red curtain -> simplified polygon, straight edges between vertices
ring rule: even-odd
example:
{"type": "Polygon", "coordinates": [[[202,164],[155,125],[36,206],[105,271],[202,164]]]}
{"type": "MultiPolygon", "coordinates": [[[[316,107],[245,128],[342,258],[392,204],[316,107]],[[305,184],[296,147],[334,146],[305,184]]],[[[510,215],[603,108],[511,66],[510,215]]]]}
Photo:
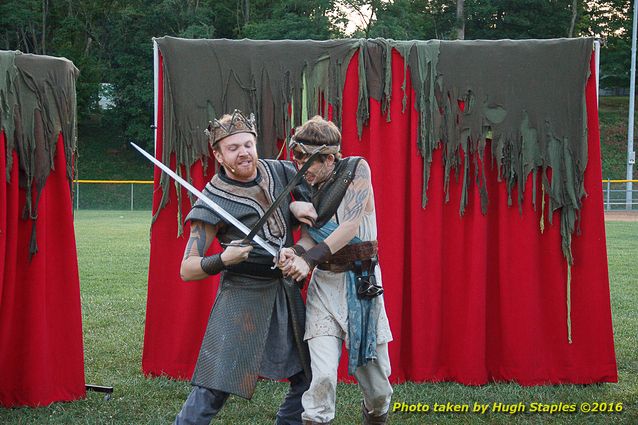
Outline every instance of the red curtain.
{"type": "MultiPolygon", "coordinates": [[[[214,299],[219,278],[214,277],[198,282],[182,282],[179,273],[180,265],[186,243],[190,233],[189,226],[182,226],[178,224],[176,188],[170,184],[170,200],[152,226],[149,269],[146,321],[142,365],[145,374],[166,375],[181,379],[189,379],[192,375],[207,321],[214,299]],[[178,225],[183,229],[183,236],[177,239],[178,225]]],[[[162,159],[162,136],[163,124],[162,119],[163,97],[160,90],[158,97],[158,107],[159,115],[157,126],[156,158],[162,159]]],[[[192,184],[200,190],[213,175],[204,176],[202,164],[198,162],[191,168],[192,184]]],[[[159,183],[160,172],[156,166],[154,177],[154,189],[153,214],[157,211],[161,195],[159,183]]],[[[186,191],[182,191],[182,209],[186,214],[190,209],[190,202],[186,191]]],[[[160,87],[163,76],[160,57],[159,75],[160,87]]],[[[173,156],[170,166],[175,169],[175,160],[173,156]]],[[[208,170],[215,170],[211,165],[208,170]]],[[[211,249],[220,248],[214,245],[211,249]]]]}
{"type": "Polygon", "coordinates": [[[66,163],[62,135],[58,139],[56,151],[55,168],[48,177],[41,196],[36,223],[38,252],[29,260],[29,247],[33,222],[22,218],[27,192],[19,187],[17,152],[12,152],[13,160],[10,181],[6,181],[5,134],[0,131],[0,352],[0,405],[7,407],[16,406],[42,406],[57,401],[69,401],[84,397],[85,389],[79,281],[70,188],[66,173],[66,163]]]}
{"type": "MultiPolygon", "coordinates": [[[[358,98],[358,54],[349,65],[343,97],[343,150],[346,155],[363,155],[371,165],[377,212],[380,262],[382,267],[386,306],[395,340],[390,344],[393,381],[453,381],[473,385],[496,381],[515,381],[523,385],[570,383],[615,382],[617,375],[612,332],[602,200],[600,151],[594,71],[587,85],[589,160],[585,176],[586,199],[583,204],[581,220],[582,233],[573,238],[574,264],[572,268],[571,315],[573,344],[567,341],[567,267],[561,250],[558,212],[553,217],[553,226],[547,222],[549,211],[541,211],[541,185],[536,211],[531,202],[532,178],[527,179],[524,205],[508,206],[505,184],[497,181],[497,170],[492,169],[488,144],[485,167],[489,203],[487,215],[482,215],[477,185],[471,186],[465,215],[458,215],[462,174],[451,179],[447,204],[443,190],[443,169],[439,150],[434,154],[428,191],[428,206],[421,209],[423,163],[416,146],[418,115],[414,108],[414,92],[407,81],[407,110],[402,112],[403,59],[394,50],[392,64],[394,78],[390,110],[392,122],[387,122],[378,102],[371,99],[369,125],[365,127],[361,141],[357,140],[356,113],[358,98]],[[541,216],[546,224],[543,234],[540,230],[541,216]]],[[[171,200],[152,227],[146,328],[143,362],[144,374],[190,378],[216,289],[217,279],[185,283],[179,279],[179,265],[188,234],[187,226],[181,239],[177,236],[176,201],[171,184],[171,200]]],[[[207,180],[199,162],[192,170],[196,186],[202,188],[207,180]]],[[[161,158],[161,111],[156,156],[161,158]]],[[[155,209],[161,195],[156,171],[155,209]]],[[[347,380],[346,367],[342,360],[340,379],[347,380]]],[[[162,94],[160,90],[158,111],[162,110],[162,94]]],[[[188,212],[186,199],[181,206],[188,212]]]]}

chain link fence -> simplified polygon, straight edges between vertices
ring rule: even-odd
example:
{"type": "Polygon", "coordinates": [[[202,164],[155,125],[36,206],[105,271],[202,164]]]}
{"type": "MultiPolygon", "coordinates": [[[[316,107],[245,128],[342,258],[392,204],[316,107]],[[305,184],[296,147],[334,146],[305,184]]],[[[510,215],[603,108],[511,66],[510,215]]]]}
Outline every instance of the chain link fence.
{"type": "MultiPolygon", "coordinates": [[[[75,209],[112,210],[152,210],[153,181],[124,180],[120,181],[98,180],[74,180],[75,209]]],[[[638,210],[638,180],[617,180],[607,179],[602,181],[603,185],[603,195],[604,207],[606,211],[617,210],[638,210]],[[627,201],[627,188],[631,183],[632,200],[628,205],[627,201]]]]}
{"type": "Polygon", "coordinates": [[[74,205],[75,209],[105,210],[152,210],[153,186],[153,181],[129,180],[74,180],[74,205]]]}

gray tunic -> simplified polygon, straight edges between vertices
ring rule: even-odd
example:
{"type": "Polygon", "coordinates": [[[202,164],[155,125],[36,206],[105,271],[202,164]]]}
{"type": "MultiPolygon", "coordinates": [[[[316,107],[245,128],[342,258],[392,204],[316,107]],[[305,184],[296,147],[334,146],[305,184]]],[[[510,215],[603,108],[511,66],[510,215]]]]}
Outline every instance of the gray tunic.
{"type": "MultiPolygon", "coordinates": [[[[272,257],[261,248],[253,248],[245,264],[263,269],[264,273],[229,270],[222,273],[219,290],[207,326],[192,382],[195,385],[231,393],[250,399],[254,391],[256,380],[260,376],[272,379],[284,379],[304,370],[309,374],[307,347],[303,341],[305,311],[300,291],[289,279],[273,276],[268,267],[272,265],[272,257]]],[[[253,183],[240,183],[229,179],[222,173],[215,176],[202,192],[249,227],[257,221],[295,172],[293,165],[284,162],[259,160],[258,165],[258,177],[253,183]]],[[[260,236],[274,245],[283,237],[285,247],[292,244],[291,226],[292,218],[288,209],[288,203],[284,202],[260,232],[260,236]]],[[[220,218],[199,200],[188,215],[186,220],[199,220],[215,225],[221,222],[220,218]]],[[[239,231],[230,226],[222,226],[218,231],[218,238],[224,243],[244,237],[239,231]]]]}

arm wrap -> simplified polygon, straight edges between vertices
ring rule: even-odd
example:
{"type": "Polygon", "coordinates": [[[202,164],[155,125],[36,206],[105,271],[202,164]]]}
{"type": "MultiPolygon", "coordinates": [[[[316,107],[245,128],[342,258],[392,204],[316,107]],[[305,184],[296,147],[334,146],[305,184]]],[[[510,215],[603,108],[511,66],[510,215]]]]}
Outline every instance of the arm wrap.
{"type": "Polygon", "coordinates": [[[291,247],[291,248],[295,253],[296,255],[300,256],[306,253],[306,249],[302,246],[298,244],[296,244],[291,247]]]}
{"type": "Polygon", "coordinates": [[[312,248],[301,255],[301,258],[309,264],[311,271],[318,264],[325,262],[329,260],[332,254],[329,247],[325,242],[321,242],[312,248]]]}
{"type": "Polygon", "coordinates": [[[221,254],[217,254],[209,256],[203,257],[200,262],[200,265],[203,271],[210,275],[214,275],[219,273],[225,269],[225,266],[221,258],[221,254]]]}

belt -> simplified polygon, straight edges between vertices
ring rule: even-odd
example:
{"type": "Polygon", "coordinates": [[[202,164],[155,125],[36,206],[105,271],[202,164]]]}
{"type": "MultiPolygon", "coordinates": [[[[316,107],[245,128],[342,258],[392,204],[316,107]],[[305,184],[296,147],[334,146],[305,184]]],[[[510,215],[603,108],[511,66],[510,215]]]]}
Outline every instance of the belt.
{"type": "Polygon", "coordinates": [[[243,262],[230,266],[226,267],[226,271],[236,274],[246,275],[267,278],[281,278],[284,276],[279,268],[272,269],[270,265],[257,263],[247,262],[243,262]]]}
{"type": "Polygon", "coordinates": [[[354,270],[354,260],[360,260],[361,262],[362,269],[370,269],[372,261],[377,255],[378,249],[378,244],[376,240],[374,241],[368,241],[355,244],[347,245],[332,255],[329,261],[316,265],[320,269],[338,273],[347,271],[354,270]]]}

